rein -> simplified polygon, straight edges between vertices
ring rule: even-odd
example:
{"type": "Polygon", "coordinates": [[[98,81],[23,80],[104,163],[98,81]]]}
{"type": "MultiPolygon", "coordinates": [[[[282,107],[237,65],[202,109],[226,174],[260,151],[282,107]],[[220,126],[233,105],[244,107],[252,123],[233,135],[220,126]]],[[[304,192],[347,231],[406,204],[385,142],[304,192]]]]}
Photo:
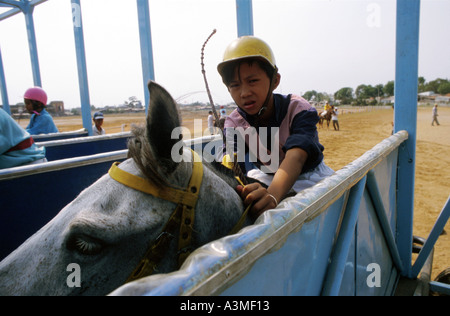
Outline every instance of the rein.
{"type": "MultiPolygon", "coordinates": [[[[144,256],[129,277],[125,283],[131,282],[153,274],[157,270],[157,266],[163,258],[178,229],[179,233],[177,254],[178,256],[178,266],[180,267],[193,250],[191,245],[195,214],[195,210],[203,178],[203,165],[200,158],[196,152],[191,150],[194,162],[190,182],[185,190],[181,190],[169,187],[157,187],[145,179],[122,170],[118,167],[120,163],[114,163],[109,171],[110,177],[116,181],[126,186],[136,190],[170,202],[176,203],[177,205],[161,233],[149,246],[144,256]]],[[[243,226],[248,213],[249,207],[243,214],[241,218],[231,232],[231,234],[237,233],[243,226]]]]}

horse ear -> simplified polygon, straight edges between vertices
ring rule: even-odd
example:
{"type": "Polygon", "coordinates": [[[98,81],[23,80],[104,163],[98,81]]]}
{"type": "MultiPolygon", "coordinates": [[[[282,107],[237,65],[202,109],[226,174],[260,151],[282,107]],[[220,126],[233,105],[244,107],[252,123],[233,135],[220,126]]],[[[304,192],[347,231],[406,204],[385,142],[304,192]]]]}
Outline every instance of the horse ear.
{"type": "Polygon", "coordinates": [[[172,147],[182,139],[172,139],[172,131],[181,125],[180,117],[176,103],[170,94],[162,87],[158,84],[150,80],[148,87],[150,94],[150,101],[147,119],[147,136],[152,150],[156,159],[157,159],[164,163],[166,172],[173,172],[177,166],[171,157],[172,147]]]}

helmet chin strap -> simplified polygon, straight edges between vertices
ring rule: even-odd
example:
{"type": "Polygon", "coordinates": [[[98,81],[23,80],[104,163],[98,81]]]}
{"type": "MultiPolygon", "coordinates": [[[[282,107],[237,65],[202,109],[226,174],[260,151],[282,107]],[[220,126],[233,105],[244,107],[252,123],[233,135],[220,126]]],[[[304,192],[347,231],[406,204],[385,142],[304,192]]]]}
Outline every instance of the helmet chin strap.
{"type": "Polygon", "coordinates": [[[267,108],[267,106],[263,106],[260,110],[256,116],[259,117],[264,113],[267,108]]]}

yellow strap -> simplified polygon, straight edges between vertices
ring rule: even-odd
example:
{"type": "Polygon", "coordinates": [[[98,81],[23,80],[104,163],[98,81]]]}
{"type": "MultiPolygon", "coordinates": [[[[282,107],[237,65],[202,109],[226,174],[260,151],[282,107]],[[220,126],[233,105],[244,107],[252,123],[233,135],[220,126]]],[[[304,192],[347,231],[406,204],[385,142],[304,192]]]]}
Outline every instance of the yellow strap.
{"type": "MultiPolygon", "coordinates": [[[[223,156],[222,165],[231,170],[233,170],[234,166],[234,162],[232,161],[230,156],[228,155],[223,156]]],[[[240,176],[236,176],[235,178],[239,183],[240,184],[245,187],[245,185],[239,177],[240,176]]],[[[237,159],[237,155],[238,154],[234,153],[234,161],[238,160],[237,159]]]]}
{"type": "MultiPolygon", "coordinates": [[[[249,210],[253,207],[254,203],[250,204],[252,205],[249,205],[242,215],[240,219],[236,225],[234,227],[230,233],[232,235],[238,233],[242,228],[248,216],[249,210]]],[[[234,163],[229,155],[225,155],[222,161],[222,165],[229,169],[233,170],[234,166],[234,163]]],[[[235,178],[244,188],[246,186],[245,185],[242,181],[237,175],[235,178]]],[[[237,161],[237,155],[238,154],[234,153],[234,161],[237,161]]]]}
{"type": "Polygon", "coordinates": [[[118,182],[131,188],[174,203],[181,204],[195,208],[198,198],[203,176],[203,166],[198,154],[193,151],[194,160],[192,174],[188,188],[185,190],[181,190],[168,187],[156,187],[147,180],[138,176],[129,173],[123,170],[118,167],[120,163],[114,163],[109,171],[109,175],[118,182]]]}

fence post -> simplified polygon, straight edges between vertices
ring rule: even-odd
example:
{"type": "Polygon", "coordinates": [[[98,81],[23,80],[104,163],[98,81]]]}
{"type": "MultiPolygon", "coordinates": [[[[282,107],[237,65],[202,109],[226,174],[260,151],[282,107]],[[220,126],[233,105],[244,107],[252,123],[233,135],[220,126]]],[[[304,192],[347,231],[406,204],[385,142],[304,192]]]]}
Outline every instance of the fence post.
{"type": "Polygon", "coordinates": [[[0,91],[2,98],[3,109],[9,114],[11,115],[11,111],[10,108],[8,95],[7,90],[6,82],[3,64],[2,58],[1,47],[0,49],[0,91]]]}
{"type": "Polygon", "coordinates": [[[252,0],[236,0],[237,14],[238,37],[250,35],[254,35],[253,22],[253,17],[252,0]]]}
{"type": "Polygon", "coordinates": [[[402,130],[406,130],[409,135],[409,139],[399,148],[398,177],[397,206],[397,218],[398,234],[397,244],[403,265],[402,275],[410,277],[411,271],[413,220],[415,165],[416,143],[417,113],[418,71],[419,32],[420,14],[420,0],[397,0],[397,26],[395,97],[395,124],[394,128],[395,132],[402,130]]]}
{"type": "Polygon", "coordinates": [[[91,137],[93,134],[91,117],[91,106],[90,101],[88,80],[86,59],[84,39],[82,17],[80,0],[71,0],[72,8],[73,22],[75,39],[79,82],[83,126],[88,132],[91,137]]]}
{"type": "Polygon", "coordinates": [[[148,88],[148,80],[155,80],[154,64],[152,43],[151,28],[150,16],[149,9],[149,4],[148,0],[137,0],[138,16],[139,30],[140,36],[141,58],[142,62],[143,82],[145,100],[146,114],[148,111],[149,102],[150,98],[150,94],[148,88]]]}

